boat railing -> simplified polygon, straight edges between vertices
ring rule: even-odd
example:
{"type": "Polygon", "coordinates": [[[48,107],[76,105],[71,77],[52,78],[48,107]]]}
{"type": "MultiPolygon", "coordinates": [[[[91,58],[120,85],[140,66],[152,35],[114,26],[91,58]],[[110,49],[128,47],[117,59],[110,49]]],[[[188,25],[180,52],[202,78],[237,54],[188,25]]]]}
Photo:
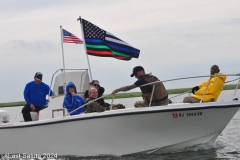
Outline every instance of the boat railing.
{"type": "MultiPolygon", "coordinates": [[[[209,85],[212,78],[215,77],[219,77],[224,75],[204,75],[206,76],[202,76],[186,77],[173,79],[161,81],[157,81],[146,84],[139,86],[140,87],[151,85],[153,85],[153,87],[150,100],[149,107],[151,106],[152,99],[155,88],[155,85],[158,83],[167,82],[179,80],[190,79],[194,78],[198,78],[209,77],[208,83],[200,101],[201,104],[203,100],[209,85]]],[[[229,81],[227,82],[231,82],[236,80],[239,80],[239,81],[236,86],[235,92],[233,96],[233,100],[236,94],[236,92],[238,88],[240,81],[240,77],[234,80],[229,81]]],[[[240,76],[240,73],[236,74],[223,74],[226,76],[240,76]]],[[[186,91],[188,92],[184,92],[184,94],[187,93],[191,93],[191,91],[186,91]]],[[[226,81],[225,83],[227,83],[226,81]]]]}
{"type": "Polygon", "coordinates": [[[107,96],[112,95],[113,97],[112,98],[112,102],[110,106],[111,106],[110,109],[111,111],[114,98],[114,96],[111,92],[111,94],[105,95],[95,99],[87,103],[86,103],[83,105],[77,108],[70,112],[68,113],[70,114],[88,105],[98,100],[107,96]]]}
{"type": "MultiPolygon", "coordinates": [[[[189,90],[188,91],[175,95],[169,98],[169,100],[182,95],[189,93],[189,96],[192,92],[193,91],[189,90]]],[[[225,84],[238,80],[240,81],[240,77],[229,81],[224,82],[224,84],[225,84]]],[[[238,85],[237,83],[235,91],[233,95],[233,100],[236,94],[237,88],[238,90],[239,83],[238,81],[238,85]]]]}
{"type": "MultiPolygon", "coordinates": [[[[149,106],[151,106],[152,99],[155,87],[156,84],[159,83],[174,81],[188,79],[197,78],[201,78],[208,77],[210,78],[207,85],[206,90],[205,90],[201,100],[200,102],[201,104],[204,97],[210,83],[211,78],[215,77],[224,76],[222,75],[204,75],[206,76],[201,76],[185,77],[180,78],[165,80],[161,81],[157,81],[146,84],[139,86],[140,87],[148,86],[149,85],[153,85],[153,89],[151,94],[151,98],[150,101],[149,106]]],[[[233,96],[233,100],[234,99],[240,83],[240,73],[236,74],[223,74],[226,76],[239,76],[238,78],[228,81],[224,82],[224,84],[229,83],[234,81],[239,80],[236,86],[235,91],[233,96]]],[[[112,95],[112,99],[110,107],[111,106],[112,106],[114,100],[114,96],[111,92],[111,94],[104,95],[89,102],[83,105],[69,113],[70,114],[74,112],[79,109],[84,107],[91,103],[96,101],[107,96],[108,96],[112,95]]],[[[187,93],[191,94],[193,92],[190,90],[185,92],[184,92],[177,95],[169,98],[170,99],[187,93]]]]}

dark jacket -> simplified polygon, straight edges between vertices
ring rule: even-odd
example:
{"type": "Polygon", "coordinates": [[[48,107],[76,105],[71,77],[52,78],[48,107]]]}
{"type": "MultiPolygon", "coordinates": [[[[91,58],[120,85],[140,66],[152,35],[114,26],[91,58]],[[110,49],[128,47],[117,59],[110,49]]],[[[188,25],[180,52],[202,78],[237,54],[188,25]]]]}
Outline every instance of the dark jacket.
{"type": "MultiPolygon", "coordinates": [[[[105,107],[101,105],[96,101],[93,102],[85,106],[85,110],[86,109],[85,113],[100,112],[104,112],[105,111],[105,107]]],[[[94,100],[95,99],[89,98],[86,100],[86,103],[88,103],[94,100]]]]}

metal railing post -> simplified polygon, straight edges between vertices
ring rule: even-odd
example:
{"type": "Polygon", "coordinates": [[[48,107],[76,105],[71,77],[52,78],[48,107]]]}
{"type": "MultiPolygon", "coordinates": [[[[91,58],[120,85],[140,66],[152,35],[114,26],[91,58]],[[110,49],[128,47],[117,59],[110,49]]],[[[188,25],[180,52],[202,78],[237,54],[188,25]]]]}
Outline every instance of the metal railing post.
{"type": "Polygon", "coordinates": [[[153,94],[155,89],[155,85],[157,84],[154,84],[153,89],[151,95],[150,101],[149,104],[149,108],[151,106],[153,94]]]}

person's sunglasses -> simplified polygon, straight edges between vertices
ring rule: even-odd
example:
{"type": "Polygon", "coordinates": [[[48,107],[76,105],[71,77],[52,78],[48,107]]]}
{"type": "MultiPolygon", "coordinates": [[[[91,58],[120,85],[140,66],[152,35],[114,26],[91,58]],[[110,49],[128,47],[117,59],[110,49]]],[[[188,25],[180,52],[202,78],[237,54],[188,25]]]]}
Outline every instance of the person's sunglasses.
{"type": "Polygon", "coordinates": [[[100,85],[96,84],[92,84],[96,87],[100,87],[100,85]]]}

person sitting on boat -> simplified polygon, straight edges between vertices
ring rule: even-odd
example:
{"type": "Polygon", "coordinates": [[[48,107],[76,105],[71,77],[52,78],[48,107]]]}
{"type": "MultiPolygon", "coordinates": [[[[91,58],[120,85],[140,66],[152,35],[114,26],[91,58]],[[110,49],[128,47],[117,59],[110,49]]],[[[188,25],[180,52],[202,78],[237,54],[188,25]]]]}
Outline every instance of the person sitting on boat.
{"type": "Polygon", "coordinates": [[[212,102],[217,100],[219,96],[223,89],[223,85],[226,79],[226,76],[222,73],[221,73],[219,68],[217,65],[213,65],[212,67],[211,65],[210,74],[213,75],[207,81],[202,83],[198,86],[193,87],[192,90],[193,96],[188,96],[184,98],[183,103],[199,103],[203,97],[203,102],[212,102]],[[203,94],[205,93],[205,95],[203,94]],[[203,96],[204,95],[204,98],[203,96]]]}
{"type": "Polygon", "coordinates": [[[41,72],[37,72],[34,77],[34,81],[32,81],[26,84],[24,91],[24,98],[26,102],[26,104],[23,108],[22,111],[23,117],[25,122],[30,121],[32,121],[32,116],[31,118],[30,112],[38,112],[43,109],[47,107],[46,95],[54,96],[53,95],[55,94],[53,92],[48,85],[43,82],[42,81],[43,74],[41,72]]]}
{"type": "MultiPolygon", "coordinates": [[[[105,108],[107,107],[102,106],[98,101],[94,101],[96,99],[98,98],[98,92],[96,88],[95,87],[91,87],[89,90],[89,98],[86,100],[87,101],[85,102],[90,104],[85,106],[86,111],[85,112],[85,113],[98,112],[103,112],[108,109],[105,108]],[[91,101],[93,101],[95,102],[92,102],[91,101]]],[[[121,104],[116,104],[118,105],[113,105],[112,109],[114,110],[117,109],[124,109],[125,107],[125,106],[121,104]]]]}
{"type": "MultiPolygon", "coordinates": [[[[100,87],[100,84],[98,80],[93,80],[93,81],[89,83],[91,89],[93,87],[97,89],[98,93],[98,97],[97,98],[101,97],[103,94],[105,90],[101,85],[100,87]]],[[[103,98],[101,98],[97,100],[98,103],[103,106],[107,108],[105,109],[108,109],[109,111],[110,104],[105,102],[103,98]]],[[[88,95],[89,90],[86,90],[84,96],[87,98],[89,98],[89,93],[88,95]]]]}
{"type": "MultiPolygon", "coordinates": [[[[64,98],[63,107],[67,109],[69,113],[76,109],[77,108],[83,105],[84,103],[84,102],[83,98],[76,94],[77,93],[75,84],[73,82],[69,82],[67,86],[66,87],[66,93],[67,93],[64,98]]],[[[77,110],[70,114],[71,115],[75,115],[86,112],[84,108],[81,108],[77,110]]]]}
{"type": "Polygon", "coordinates": [[[142,85],[154,82],[159,81],[159,83],[156,83],[151,103],[151,106],[155,106],[168,105],[169,101],[168,98],[168,94],[162,82],[155,76],[151,74],[146,74],[143,67],[141,66],[137,66],[133,68],[133,71],[131,75],[129,76],[133,77],[134,76],[138,79],[134,84],[126,86],[116,89],[111,93],[114,94],[115,94],[121,91],[128,91],[137,87],[141,86],[140,88],[142,92],[143,101],[138,101],[133,105],[136,107],[148,107],[150,103],[152,90],[154,85],[153,84],[151,85],[143,86],[142,85]]]}

